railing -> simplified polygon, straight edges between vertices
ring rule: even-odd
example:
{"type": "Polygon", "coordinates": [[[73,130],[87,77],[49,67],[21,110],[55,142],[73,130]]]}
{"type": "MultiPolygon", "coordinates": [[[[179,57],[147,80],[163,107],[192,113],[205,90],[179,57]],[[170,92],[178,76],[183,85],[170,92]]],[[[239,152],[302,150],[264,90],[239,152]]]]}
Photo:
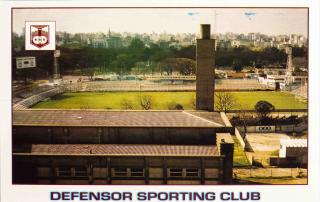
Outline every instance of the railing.
{"type": "MultiPolygon", "coordinates": [[[[308,112],[308,109],[277,109],[273,111],[272,112],[272,113],[285,112],[308,112]]],[[[255,112],[257,111],[253,109],[251,110],[228,110],[227,113],[234,113],[249,112],[255,112]]]]}

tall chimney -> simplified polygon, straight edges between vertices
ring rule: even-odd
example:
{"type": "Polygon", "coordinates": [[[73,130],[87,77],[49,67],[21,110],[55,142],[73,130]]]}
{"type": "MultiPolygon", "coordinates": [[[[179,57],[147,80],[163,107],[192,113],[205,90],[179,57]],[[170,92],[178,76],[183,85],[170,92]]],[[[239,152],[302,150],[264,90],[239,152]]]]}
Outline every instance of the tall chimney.
{"type": "Polygon", "coordinates": [[[201,24],[201,38],[197,39],[196,56],[196,109],[201,110],[214,111],[214,88],[215,82],[214,77],[215,55],[215,40],[210,38],[210,24],[201,24]]]}

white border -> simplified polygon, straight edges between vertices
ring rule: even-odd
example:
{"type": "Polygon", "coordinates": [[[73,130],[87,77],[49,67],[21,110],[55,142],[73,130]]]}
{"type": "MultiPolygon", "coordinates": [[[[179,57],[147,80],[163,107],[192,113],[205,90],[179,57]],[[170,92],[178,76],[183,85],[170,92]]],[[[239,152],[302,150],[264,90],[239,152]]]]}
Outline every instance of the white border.
{"type": "Polygon", "coordinates": [[[319,192],[320,186],[319,182],[320,178],[319,159],[319,143],[320,129],[319,131],[320,113],[319,78],[320,74],[319,70],[320,66],[319,61],[320,56],[319,43],[320,34],[319,31],[319,0],[276,0],[260,1],[240,0],[223,1],[225,0],[205,1],[187,0],[183,1],[173,0],[157,1],[153,0],[149,1],[125,0],[120,1],[112,0],[107,2],[78,1],[40,2],[41,1],[27,2],[20,1],[12,2],[0,2],[0,45],[1,52],[0,69],[0,134],[1,146],[0,161],[1,201],[6,202],[42,202],[49,201],[49,191],[130,191],[134,192],[141,191],[212,191],[217,193],[225,191],[245,192],[248,191],[259,191],[261,194],[261,202],[315,202],[320,201],[319,192]],[[11,82],[11,8],[14,7],[25,7],[31,7],[95,7],[99,6],[108,7],[144,7],[241,7],[309,7],[309,84],[309,144],[309,176],[308,185],[290,185],[228,186],[124,186],[55,186],[57,185],[45,186],[40,185],[32,186],[11,185],[11,180],[11,82]]]}

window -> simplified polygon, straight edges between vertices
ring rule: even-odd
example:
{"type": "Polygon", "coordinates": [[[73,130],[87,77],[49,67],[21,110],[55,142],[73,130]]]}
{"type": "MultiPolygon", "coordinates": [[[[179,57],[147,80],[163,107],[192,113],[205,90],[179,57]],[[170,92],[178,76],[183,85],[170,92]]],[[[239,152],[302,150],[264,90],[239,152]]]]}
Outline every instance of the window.
{"type": "Polygon", "coordinates": [[[75,167],[74,170],[74,176],[77,177],[87,177],[88,175],[88,171],[86,167],[75,167]]]}
{"type": "Polygon", "coordinates": [[[113,176],[116,177],[144,177],[144,169],[142,168],[113,168],[113,176]]]}
{"type": "Polygon", "coordinates": [[[199,177],[199,169],[197,168],[186,168],[186,172],[184,173],[186,173],[186,177],[199,177]]]}
{"type": "Polygon", "coordinates": [[[144,175],[144,169],[142,168],[131,168],[131,172],[130,173],[131,177],[143,177],[144,175]]]}
{"type": "Polygon", "coordinates": [[[114,168],[113,171],[114,176],[117,177],[126,177],[128,172],[127,173],[127,168],[114,168]]]}
{"type": "Polygon", "coordinates": [[[178,177],[182,178],[187,177],[199,177],[200,175],[200,169],[196,168],[169,168],[169,174],[168,172],[169,177],[178,177]]]}
{"type": "Polygon", "coordinates": [[[86,167],[61,167],[57,168],[57,176],[62,177],[87,177],[88,175],[88,171],[86,167]]]}
{"type": "Polygon", "coordinates": [[[170,168],[169,171],[169,176],[172,177],[183,177],[183,169],[181,168],[170,168]]]}
{"type": "Polygon", "coordinates": [[[69,177],[72,176],[71,168],[67,167],[61,167],[57,169],[57,176],[65,177],[69,177]]]}

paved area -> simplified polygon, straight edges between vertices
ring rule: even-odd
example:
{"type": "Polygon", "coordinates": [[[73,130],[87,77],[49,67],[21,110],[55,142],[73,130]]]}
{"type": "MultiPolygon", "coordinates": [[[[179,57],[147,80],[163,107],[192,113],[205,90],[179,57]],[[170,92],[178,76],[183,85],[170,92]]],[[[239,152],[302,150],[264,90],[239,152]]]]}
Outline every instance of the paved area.
{"type": "Polygon", "coordinates": [[[251,146],[254,152],[271,152],[277,150],[279,150],[280,146],[280,139],[290,139],[290,138],[287,134],[283,133],[247,133],[246,136],[246,138],[251,146]]]}

